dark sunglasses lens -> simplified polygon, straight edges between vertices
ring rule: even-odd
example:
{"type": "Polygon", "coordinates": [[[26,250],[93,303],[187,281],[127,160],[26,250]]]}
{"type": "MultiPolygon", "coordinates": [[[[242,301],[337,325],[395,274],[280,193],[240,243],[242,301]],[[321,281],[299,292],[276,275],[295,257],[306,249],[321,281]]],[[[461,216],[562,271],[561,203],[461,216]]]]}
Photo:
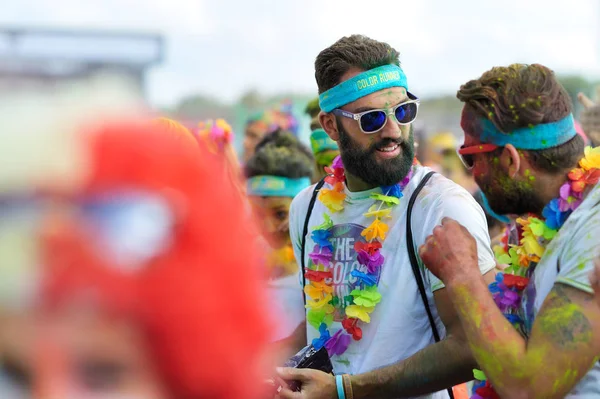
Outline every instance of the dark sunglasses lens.
{"type": "Polygon", "coordinates": [[[416,118],[417,110],[417,103],[409,103],[401,105],[397,108],[395,114],[396,118],[399,123],[406,124],[412,122],[416,118]]]}
{"type": "Polygon", "coordinates": [[[463,162],[468,169],[473,168],[474,164],[474,158],[472,154],[464,154],[466,155],[461,155],[463,162]]]}
{"type": "Polygon", "coordinates": [[[364,132],[374,132],[380,129],[385,123],[387,117],[384,111],[371,111],[361,116],[360,123],[361,123],[361,127],[364,132]]]}

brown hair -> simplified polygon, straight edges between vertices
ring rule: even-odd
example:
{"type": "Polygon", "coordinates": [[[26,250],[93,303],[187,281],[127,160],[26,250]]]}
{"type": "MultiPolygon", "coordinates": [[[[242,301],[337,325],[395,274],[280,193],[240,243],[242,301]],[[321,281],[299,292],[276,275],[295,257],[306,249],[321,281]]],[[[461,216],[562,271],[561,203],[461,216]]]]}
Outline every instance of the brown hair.
{"type": "Polygon", "coordinates": [[[314,173],[314,158],[311,150],[297,139],[292,133],[280,129],[277,130],[267,135],[263,139],[257,146],[254,154],[245,166],[245,174],[248,178],[260,175],[271,175],[292,178],[308,177],[312,178],[314,173]]]}
{"type": "Polygon", "coordinates": [[[582,112],[580,118],[582,127],[585,133],[591,140],[593,145],[596,146],[600,145],[600,104],[597,104],[583,111],[582,112]]]}
{"type": "Polygon", "coordinates": [[[339,84],[342,76],[351,68],[360,68],[364,70],[369,70],[377,67],[392,64],[400,66],[399,57],[399,53],[387,43],[377,41],[362,35],[350,35],[352,36],[342,38],[332,45],[320,52],[315,61],[315,76],[320,94],[339,84]]]}
{"type": "MultiPolygon", "coordinates": [[[[572,113],[572,105],[570,97],[564,88],[557,80],[552,70],[540,64],[513,64],[507,67],[495,67],[485,73],[478,79],[472,80],[461,86],[456,97],[482,118],[489,119],[501,132],[510,132],[514,129],[558,121],[572,113]]],[[[525,152],[534,166],[551,173],[560,172],[575,166],[583,153],[584,142],[579,135],[557,147],[541,150],[529,150],[525,152]]]]}

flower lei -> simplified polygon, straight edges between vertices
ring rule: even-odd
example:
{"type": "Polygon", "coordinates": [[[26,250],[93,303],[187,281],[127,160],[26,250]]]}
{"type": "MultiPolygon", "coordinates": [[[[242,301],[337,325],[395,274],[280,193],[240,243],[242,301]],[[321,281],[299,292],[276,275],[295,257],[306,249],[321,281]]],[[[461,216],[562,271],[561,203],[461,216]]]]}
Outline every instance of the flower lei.
{"type": "MultiPolygon", "coordinates": [[[[538,263],[544,254],[546,248],[570,215],[582,202],[585,189],[598,183],[600,179],[600,148],[585,147],[584,157],[579,162],[579,167],[574,169],[569,173],[567,182],[561,186],[559,197],[551,200],[542,211],[543,220],[532,215],[516,220],[519,231],[519,245],[508,245],[509,228],[506,229],[503,241],[504,246],[495,248],[496,258],[499,264],[509,264],[508,268],[496,275],[496,281],[489,286],[495,302],[506,318],[519,330],[523,322],[517,313],[521,303],[521,296],[529,281],[527,270],[532,266],[538,263]]],[[[479,381],[474,387],[474,393],[470,399],[500,398],[481,370],[474,370],[474,378],[479,381]]]]}
{"type": "MultiPolygon", "coordinates": [[[[336,306],[340,303],[340,298],[334,295],[332,266],[331,262],[334,248],[331,240],[333,223],[329,215],[324,214],[325,222],[313,229],[311,237],[315,244],[313,251],[309,255],[312,264],[305,270],[305,279],[310,282],[305,286],[304,291],[311,299],[307,301],[307,322],[320,332],[320,337],[313,340],[312,344],[317,350],[325,346],[330,356],[344,354],[352,340],[359,341],[362,337],[362,330],[358,322],[370,323],[370,315],[381,300],[381,296],[377,288],[377,273],[385,261],[380,249],[390,227],[382,220],[390,218],[392,207],[398,204],[403,190],[409,182],[413,172],[412,168],[409,173],[400,183],[390,186],[381,186],[382,193],[373,193],[370,197],[376,201],[363,216],[375,219],[361,234],[367,242],[356,242],[354,248],[359,263],[367,268],[366,273],[354,269],[351,273],[360,283],[363,288],[354,290],[343,299],[352,304],[345,307],[345,317],[341,324],[343,328],[331,335],[329,327],[333,321],[336,306]]],[[[320,191],[318,198],[332,213],[341,212],[344,208],[344,201],[347,196],[344,192],[345,174],[341,158],[337,156],[330,167],[324,169],[330,175],[324,180],[334,188],[325,188],[320,191]]]]}

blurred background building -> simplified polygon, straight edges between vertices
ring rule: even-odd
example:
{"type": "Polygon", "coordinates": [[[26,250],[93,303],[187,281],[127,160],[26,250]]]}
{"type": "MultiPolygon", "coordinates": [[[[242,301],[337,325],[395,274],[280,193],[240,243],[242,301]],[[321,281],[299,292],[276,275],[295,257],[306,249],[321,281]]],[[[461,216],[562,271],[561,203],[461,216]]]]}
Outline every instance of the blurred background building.
{"type": "Polygon", "coordinates": [[[162,35],[101,30],[55,29],[0,27],[0,96],[9,96],[19,91],[30,90],[50,90],[58,84],[81,82],[102,75],[110,75],[123,80],[137,92],[141,98],[146,98],[147,86],[147,73],[150,68],[162,62],[164,57],[164,41],[162,35]]]}
{"type": "MultiPolygon", "coordinates": [[[[133,83],[145,99],[158,111],[191,124],[207,118],[226,118],[234,128],[238,151],[241,144],[245,122],[250,115],[286,100],[291,100],[301,122],[300,137],[308,143],[308,118],[303,118],[302,111],[306,103],[318,93],[314,78],[314,61],[317,53],[343,36],[357,33],[390,43],[398,51],[412,91],[422,99],[418,128],[427,137],[440,132],[451,132],[459,138],[462,134],[459,124],[461,105],[454,97],[458,87],[493,66],[514,63],[541,63],[555,70],[574,99],[578,90],[595,99],[595,88],[600,82],[600,1],[581,0],[566,7],[553,7],[545,0],[507,0],[500,5],[474,0],[401,2],[390,0],[378,1],[377,13],[367,18],[358,10],[365,5],[359,0],[308,0],[297,2],[223,0],[219,1],[156,0],[150,3],[143,0],[105,0],[75,1],[21,0],[4,4],[0,20],[0,61],[0,96],[9,95],[25,87],[50,88],[57,82],[73,81],[106,72],[115,73],[133,83]]],[[[574,101],[576,117],[582,108],[574,101]]]]}

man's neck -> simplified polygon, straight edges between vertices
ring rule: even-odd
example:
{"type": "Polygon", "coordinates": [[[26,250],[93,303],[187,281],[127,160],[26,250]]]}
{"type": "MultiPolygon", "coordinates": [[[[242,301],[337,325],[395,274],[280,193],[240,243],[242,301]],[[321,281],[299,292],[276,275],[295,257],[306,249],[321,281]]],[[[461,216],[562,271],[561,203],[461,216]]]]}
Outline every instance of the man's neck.
{"type": "MultiPolygon", "coordinates": [[[[378,187],[378,185],[366,182],[363,180],[353,175],[347,171],[345,171],[346,183],[347,188],[351,192],[357,192],[366,191],[378,187]]],[[[406,175],[401,177],[398,182],[400,182],[404,179],[406,175]]]]}
{"type": "MultiPolygon", "coordinates": [[[[560,189],[567,181],[568,170],[563,173],[551,174],[537,174],[534,186],[534,189],[539,193],[539,197],[544,206],[549,203],[552,199],[557,198],[560,194],[560,189]]],[[[543,209],[539,209],[534,212],[541,215],[543,209]]]]}
{"type": "Polygon", "coordinates": [[[346,171],[345,173],[346,181],[346,185],[349,191],[353,192],[357,192],[369,190],[378,187],[372,183],[368,183],[346,171]]]}

